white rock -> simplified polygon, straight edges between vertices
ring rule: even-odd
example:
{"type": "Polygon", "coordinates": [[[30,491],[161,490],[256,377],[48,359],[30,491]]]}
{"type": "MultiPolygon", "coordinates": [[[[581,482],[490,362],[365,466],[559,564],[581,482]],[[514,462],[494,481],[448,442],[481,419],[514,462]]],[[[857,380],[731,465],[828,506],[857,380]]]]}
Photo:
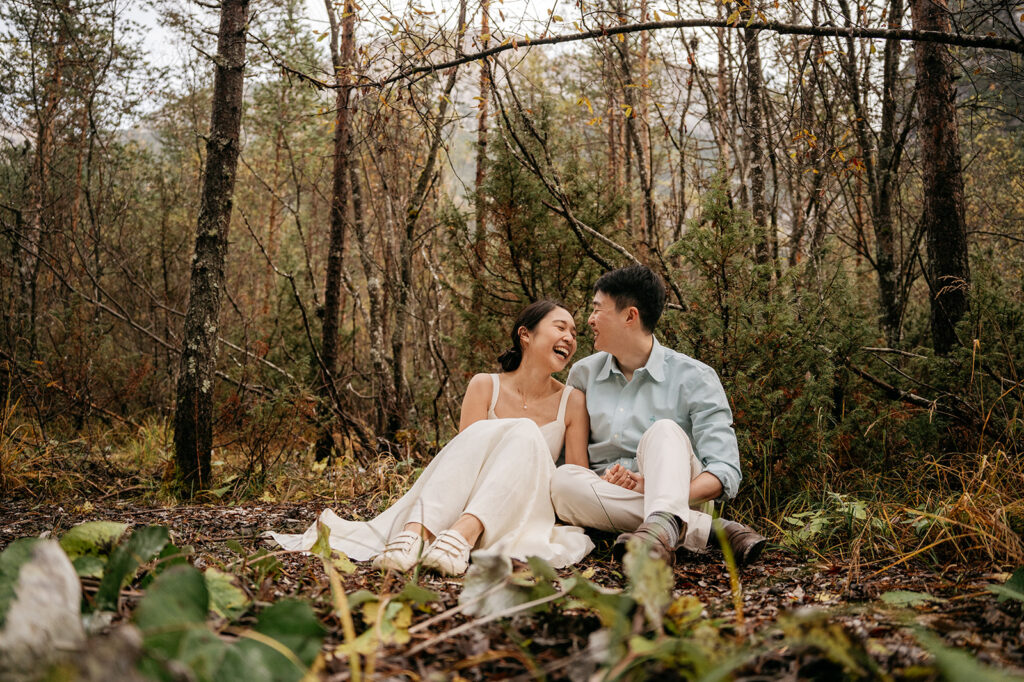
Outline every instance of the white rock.
{"type": "Polygon", "coordinates": [[[69,559],[55,540],[42,540],[33,547],[32,558],[21,566],[15,590],[16,595],[8,610],[3,628],[0,632],[0,679],[16,682],[38,679],[53,662],[61,658],[65,653],[80,648],[86,636],[80,618],[81,592],[79,580],[69,559]]]}

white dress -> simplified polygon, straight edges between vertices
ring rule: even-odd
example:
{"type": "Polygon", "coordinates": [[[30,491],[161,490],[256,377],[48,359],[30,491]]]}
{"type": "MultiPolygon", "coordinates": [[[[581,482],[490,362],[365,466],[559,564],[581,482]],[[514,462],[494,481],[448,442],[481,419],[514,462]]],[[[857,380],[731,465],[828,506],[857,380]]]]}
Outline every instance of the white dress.
{"type": "MultiPolygon", "coordinates": [[[[382,551],[387,540],[411,522],[419,522],[435,535],[452,526],[464,512],[479,517],[485,529],[475,548],[520,559],[536,555],[558,568],[577,563],[593,549],[593,544],[580,527],[555,525],[555,516],[549,493],[550,480],[565,437],[565,410],[571,387],[564,388],[555,421],[540,426],[528,418],[505,419],[494,416],[500,385],[497,373],[493,375],[493,392],[487,419],[473,423],[449,442],[433,459],[407,494],[370,522],[355,522],[342,519],[329,509],[324,510],[317,521],[330,529],[330,545],[355,560],[367,560],[382,551]]],[[[293,535],[269,533],[285,550],[308,551],[317,540],[316,522],[305,533],[293,535]]]]}

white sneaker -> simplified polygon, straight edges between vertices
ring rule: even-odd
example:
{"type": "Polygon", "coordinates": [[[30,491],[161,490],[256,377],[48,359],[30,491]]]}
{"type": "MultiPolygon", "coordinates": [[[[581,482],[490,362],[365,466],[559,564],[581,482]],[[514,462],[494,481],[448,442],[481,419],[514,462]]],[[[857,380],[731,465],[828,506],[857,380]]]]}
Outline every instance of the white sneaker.
{"type": "Polygon", "coordinates": [[[401,532],[389,541],[382,552],[373,557],[372,566],[384,570],[392,570],[400,572],[406,572],[413,568],[420,559],[424,549],[424,541],[419,532],[409,530],[401,532]]]}
{"type": "Polygon", "coordinates": [[[443,575],[450,576],[462,575],[467,571],[472,547],[460,533],[449,529],[440,533],[422,556],[422,566],[436,570],[443,575]]]}

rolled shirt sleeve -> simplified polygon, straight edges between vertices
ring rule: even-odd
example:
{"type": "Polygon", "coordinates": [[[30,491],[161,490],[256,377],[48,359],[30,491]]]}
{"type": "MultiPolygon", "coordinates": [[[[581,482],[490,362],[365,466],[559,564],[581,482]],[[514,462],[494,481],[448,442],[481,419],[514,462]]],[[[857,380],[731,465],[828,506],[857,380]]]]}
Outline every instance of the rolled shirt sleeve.
{"type": "Polygon", "coordinates": [[[726,394],[716,373],[709,367],[704,366],[698,379],[685,388],[686,394],[680,397],[680,405],[688,405],[691,439],[695,450],[706,471],[716,476],[722,484],[724,498],[731,499],[736,496],[742,478],[737,440],[733,426],[733,416],[726,394]]]}

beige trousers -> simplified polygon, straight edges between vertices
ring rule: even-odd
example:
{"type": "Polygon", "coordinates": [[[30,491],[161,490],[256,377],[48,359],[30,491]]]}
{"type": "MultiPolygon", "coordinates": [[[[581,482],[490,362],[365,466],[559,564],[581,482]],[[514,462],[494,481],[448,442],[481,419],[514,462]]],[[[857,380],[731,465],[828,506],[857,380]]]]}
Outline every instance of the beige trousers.
{"type": "Polygon", "coordinates": [[[647,429],[638,444],[637,459],[640,474],[644,477],[644,492],[640,493],[605,481],[593,470],[575,465],[563,465],[555,470],[551,483],[552,503],[559,518],[569,524],[617,532],[633,531],[653,512],[670,512],[686,522],[687,530],[680,544],[690,551],[700,551],[706,547],[711,528],[713,502],[702,503],[700,510],[689,508],[690,483],[703,469],[684,430],[675,422],[666,419],[657,421],[647,429]]]}

